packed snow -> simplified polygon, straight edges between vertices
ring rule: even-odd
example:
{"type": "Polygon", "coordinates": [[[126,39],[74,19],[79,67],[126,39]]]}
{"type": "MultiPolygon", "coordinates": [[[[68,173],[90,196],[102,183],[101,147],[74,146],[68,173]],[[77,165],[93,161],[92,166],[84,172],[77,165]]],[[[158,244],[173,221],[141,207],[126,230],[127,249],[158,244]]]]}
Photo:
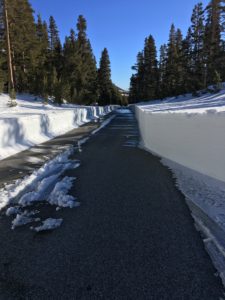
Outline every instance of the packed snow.
{"type": "Polygon", "coordinates": [[[145,149],[162,158],[161,162],[172,171],[176,180],[176,184],[185,196],[195,221],[197,227],[203,234],[206,247],[225,285],[225,89],[216,94],[203,94],[198,97],[194,97],[190,95],[182,96],[175,98],[171,98],[164,101],[155,101],[135,106],[136,116],[138,120],[142,139],[141,146],[145,149]]]}
{"type": "Polygon", "coordinates": [[[96,119],[107,114],[117,107],[113,106],[108,106],[104,107],[94,106],[83,106],[68,104],[62,104],[61,106],[57,106],[51,103],[45,104],[44,103],[41,98],[36,97],[29,95],[21,95],[17,96],[17,107],[8,107],[9,97],[2,93],[0,96],[0,160],[15,154],[37,144],[42,143],[59,135],[63,134],[88,122],[96,119]]]}
{"type": "Polygon", "coordinates": [[[136,115],[138,119],[144,147],[159,155],[186,167],[194,170],[203,174],[225,182],[225,140],[224,136],[225,128],[225,90],[215,94],[207,94],[194,98],[189,95],[182,97],[169,99],[165,101],[153,101],[153,102],[136,106],[136,115]]]}

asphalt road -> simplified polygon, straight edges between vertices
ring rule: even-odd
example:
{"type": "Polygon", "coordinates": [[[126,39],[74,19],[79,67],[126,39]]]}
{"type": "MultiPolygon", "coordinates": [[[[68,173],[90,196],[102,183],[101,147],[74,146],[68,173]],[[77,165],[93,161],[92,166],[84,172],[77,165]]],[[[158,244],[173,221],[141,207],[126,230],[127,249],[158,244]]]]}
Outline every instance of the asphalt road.
{"type": "Polygon", "coordinates": [[[222,284],[206,252],[201,238],[195,227],[184,197],[176,188],[170,171],[161,164],[158,158],[138,148],[139,135],[136,123],[132,114],[117,114],[111,124],[91,138],[83,147],[83,151],[74,153],[73,158],[81,161],[80,168],[68,171],[65,175],[78,177],[71,192],[81,203],[81,207],[74,209],[67,209],[56,212],[54,208],[47,206],[43,208],[42,214],[63,218],[63,225],[55,231],[39,234],[32,233],[26,226],[13,231],[10,230],[10,220],[2,215],[0,221],[0,299],[96,299],[150,299],[159,300],[184,299],[215,300],[223,296],[222,284]]]}

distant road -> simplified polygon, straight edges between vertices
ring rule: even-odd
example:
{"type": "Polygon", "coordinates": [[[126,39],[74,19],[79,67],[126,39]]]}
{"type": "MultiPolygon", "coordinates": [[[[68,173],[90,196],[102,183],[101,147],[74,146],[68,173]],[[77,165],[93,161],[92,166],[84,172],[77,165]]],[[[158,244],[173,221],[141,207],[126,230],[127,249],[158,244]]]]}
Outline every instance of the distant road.
{"type": "MultiPolygon", "coordinates": [[[[68,171],[66,175],[77,177],[71,193],[81,202],[81,207],[74,209],[67,209],[56,212],[54,208],[46,206],[46,216],[51,213],[53,217],[60,217],[64,219],[63,225],[55,231],[42,234],[35,234],[26,227],[20,228],[14,231],[10,231],[10,220],[3,216],[0,220],[0,299],[80,299],[89,300],[108,299],[161,300],[165,299],[215,300],[223,296],[223,288],[219,277],[214,276],[216,272],[206,251],[200,236],[194,227],[194,223],[183,196],[176,188],[170,171],[161,164],[158,158],[138,148],[139,134],[136,122],[132,113],[116,113],[116,118],[105,128],[92,137],[83,147],[83,152],[74,153],[74,158],[81,160],[81,166],[77,169],[68,171]]],[[[71,135],[71,144],[75,142],[71,135]]]]}

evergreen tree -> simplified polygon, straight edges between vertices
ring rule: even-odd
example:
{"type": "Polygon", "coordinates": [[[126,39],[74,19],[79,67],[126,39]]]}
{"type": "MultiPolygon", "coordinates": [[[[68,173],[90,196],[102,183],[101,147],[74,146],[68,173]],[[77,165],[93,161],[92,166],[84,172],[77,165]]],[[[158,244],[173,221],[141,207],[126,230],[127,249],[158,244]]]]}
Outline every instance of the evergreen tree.
{"type": "Polygon", "coordinates": [[[149,37],[145,39],[144,54],[144,66],[143,85],[143,89],[144,99],[147,100],[156,99],[158,95],[158,67],[156,48],[154,39],[152,35],[149,36],[149,37]]]}
{"type": "Polygon", "coordinates": [[[48,94],[55,97],[55,99],[56,103],[61,104],[62,100],[62,95],[60,95],[62,78],[63,59],[62,52],[62,47],[61,42],[59,37],[59,33],[55,20],[52,16],[50,16],[49,23],[49,43],[48,64],[47,68],[48,72],[47,79],[48,90],[48,94]]]}
{"type": "MultiPolygon", "coordinates": [[[[195,89],[193,86],[193,69],[192,50],[192,33],[191,28],[189,28],[187,34],[187,35],[184,40],[183,38],[182,45],[182,52],[181,61],[183,73],[182,84],[183,89],[183,93],[188,93],[195,90],[195,89]]],[[[194,80],[195,82],[195,77],[194,80]]]]}
{"type": "Polygon", "coordinates": [[[33,77],[32,92],[37,95],[44,96],[42,97],[47,97],[47,67],[48,57],[49,45],[48,34],[48,30],[46,22],[42,22],[41,16],[39,14],[36,26],[37,48],[38,54],[36,60],[37,58],[37,63],[35,68],[33,71],[33,77]]]}
{"type": "Polygon", "coordinates": [[[142,101],[145,99],[144,90],[144,77],[145,69],[144,60],[144,56],[143,52],[139,52],[137,56],[137,60],[136,64],[132,67],[132,70],[135,70],[136,72],[137,73],[132,76],[132,81],[130,87],[130,100],[133,102],[142,101]]]}
{"type": "Polygon", "coordinates": [[[193,70],[191,71],[193,72],[192,77],[192,90],[195,91],[202,89],[204,86],[205,67],[204,54],[204,39],[205,29],[204,12],[202,3],[198,3],[194,8],[191,19],[192,24],[191,27],[191,33],[192,51],[191,55],[192,55],[193,70]]]}
{"type": "Polygon", "coordinates": [[[162,99],[166,97],[168,92],[167,90],[166,79],[166,74],[167,56],[167,45],[165,44],[160,47],[160,52],[159,69],[159,97],[162,99]]]}
{"type": "Polygon", "coordinates": [[[207,14],[205,34],[204,43],[204,51],[207,73],[206,84],[212,83],[216,71],[220,74],[222,72],[221,68],[220,59],[222,45],[221,38],[221,32],[222,28],[221,23],[221,17],[222,11],[221,0],[211,0],[209,4],[206,8],[207,14]]]}
{"type": "MultiPolygon", "coordinates": [[[[136,65],[132,69],[136,72],[131,76],[130,87],[129,101],[132,102],[142,101],[148,99],[155,99],[158,93],[161,98],[172,96],[177,96],[180,94],[191,92],[195,93],[213,83],[217,91],[221,86],[221,82],[225,80],[225,42],[223,38],[225,35],[225,0],[211,0],[208,6],[204,10],[201,2],[194,7],[191,19],[191,25],[188,30],[186,37],[183,39],[180,28],[176,30],[173,23],[170,30],[168,45],[161,45],[158,72],[150,72],[152,65],[151,63],[157,55],[154,46],[153,38],[145,40],[145,47],[143,51],[138,53],[136,65]],[[156,94],[153,93],[153,86],[158,86],[156,94]]],[[[153,69],[157,69],[157,62],[155,62],[153,69]]]]}
{"type": "Polygon", "coordinates": [[[12,52],[14,70],[14,74],[16,85],[17,91],[29,91],[31,88],[31,77],[32,71],[37,65],[37,56],[38,52],[37,48],[36,29],[33,13],[31,6],[27,0],[13,1],[15,0],[7,0],[8,6],[8,12],[10,28],[10,36],[12,52]]]}
{"type": "Polygon", "coordinates": [[[176,49],[177,57],[175,61],[176,74],[175,91],[175,95],[177,96],[184,93],[183,81],[184,75],[184,71],[182,62],[183,54],[183,38],[182,33],[180,29],[177,29],[176,34],[176,49]]]}
{"type": "Polygon", "coordinates": [[[63,49],[64,60],[63,71],[63,94],[65,98],[66,99],[71,102],[75,102],[77,99],[77,92],[78,74],[81,70],[81,56],[78,50],[78,45],[75,33],[76,32],[72,29],[71,28],[70,36],[66,37],[63,49]]]}
{"type": "Polygon", "coordinates": [[[177,66],[178,57],[177,40],[176,42],[177,35],[176,30],[174,24],[172,24],[170,31],[169,40],[167,48],[167,56],[166,73],[166,77],[168,93],[168,96],[172,96],[177,95],[177,80],[178,64],[177,66]]]}
{"type": "Polygon", "coordinates": [[[5,42],[5,31],[4,16],[4,12],[3,1],[0,1],[0,92],[1,94],[4,90],[5,84],[7,81],[8,74],[7,65],[6,47],[5,42]]]}
{"type": "Polygon", "coordinates": [[[90,42],[87,37],[86,32],[87,26],[86,21],[84,17],[80,15],[78,18],[77,28],[78,32],[78,37],[77,41],[78,47],[78,51],[80,55],[80,64],[78,70],[77,83],[77,87],[76,91],[77,95],[77,101],[78,101],[84,104],[88,104],[96,101],[98,96],[97,83],[97,70],[95,57],[94,57],[90,42]]]}
{"type": "Polygon", "coordinates": [[[112,98],[112,89],[111,74],[110,61],[109,57],[108,50],[105,48],[102,53],[99,66],[98,74],[99,94],[99,103],[102,105],[111,104],[112,98]]]}

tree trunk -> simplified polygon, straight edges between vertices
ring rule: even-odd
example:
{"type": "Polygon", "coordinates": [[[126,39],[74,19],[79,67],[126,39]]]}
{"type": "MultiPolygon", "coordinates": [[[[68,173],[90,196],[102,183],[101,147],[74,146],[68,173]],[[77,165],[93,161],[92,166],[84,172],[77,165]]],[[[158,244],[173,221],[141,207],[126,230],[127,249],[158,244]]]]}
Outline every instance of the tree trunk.
{"type": "Polygon", "coordinates": [[[4,10],[4,14],[6,35],[7,53],[8,70],[9,76],[9,81],[8,88],[11,98],[15,98],[15,86],[13,72],[12,58],[11,47],[10,39],[9,24],[8,15],[7,4],[7,0],[3,0],[4,10]]]}

